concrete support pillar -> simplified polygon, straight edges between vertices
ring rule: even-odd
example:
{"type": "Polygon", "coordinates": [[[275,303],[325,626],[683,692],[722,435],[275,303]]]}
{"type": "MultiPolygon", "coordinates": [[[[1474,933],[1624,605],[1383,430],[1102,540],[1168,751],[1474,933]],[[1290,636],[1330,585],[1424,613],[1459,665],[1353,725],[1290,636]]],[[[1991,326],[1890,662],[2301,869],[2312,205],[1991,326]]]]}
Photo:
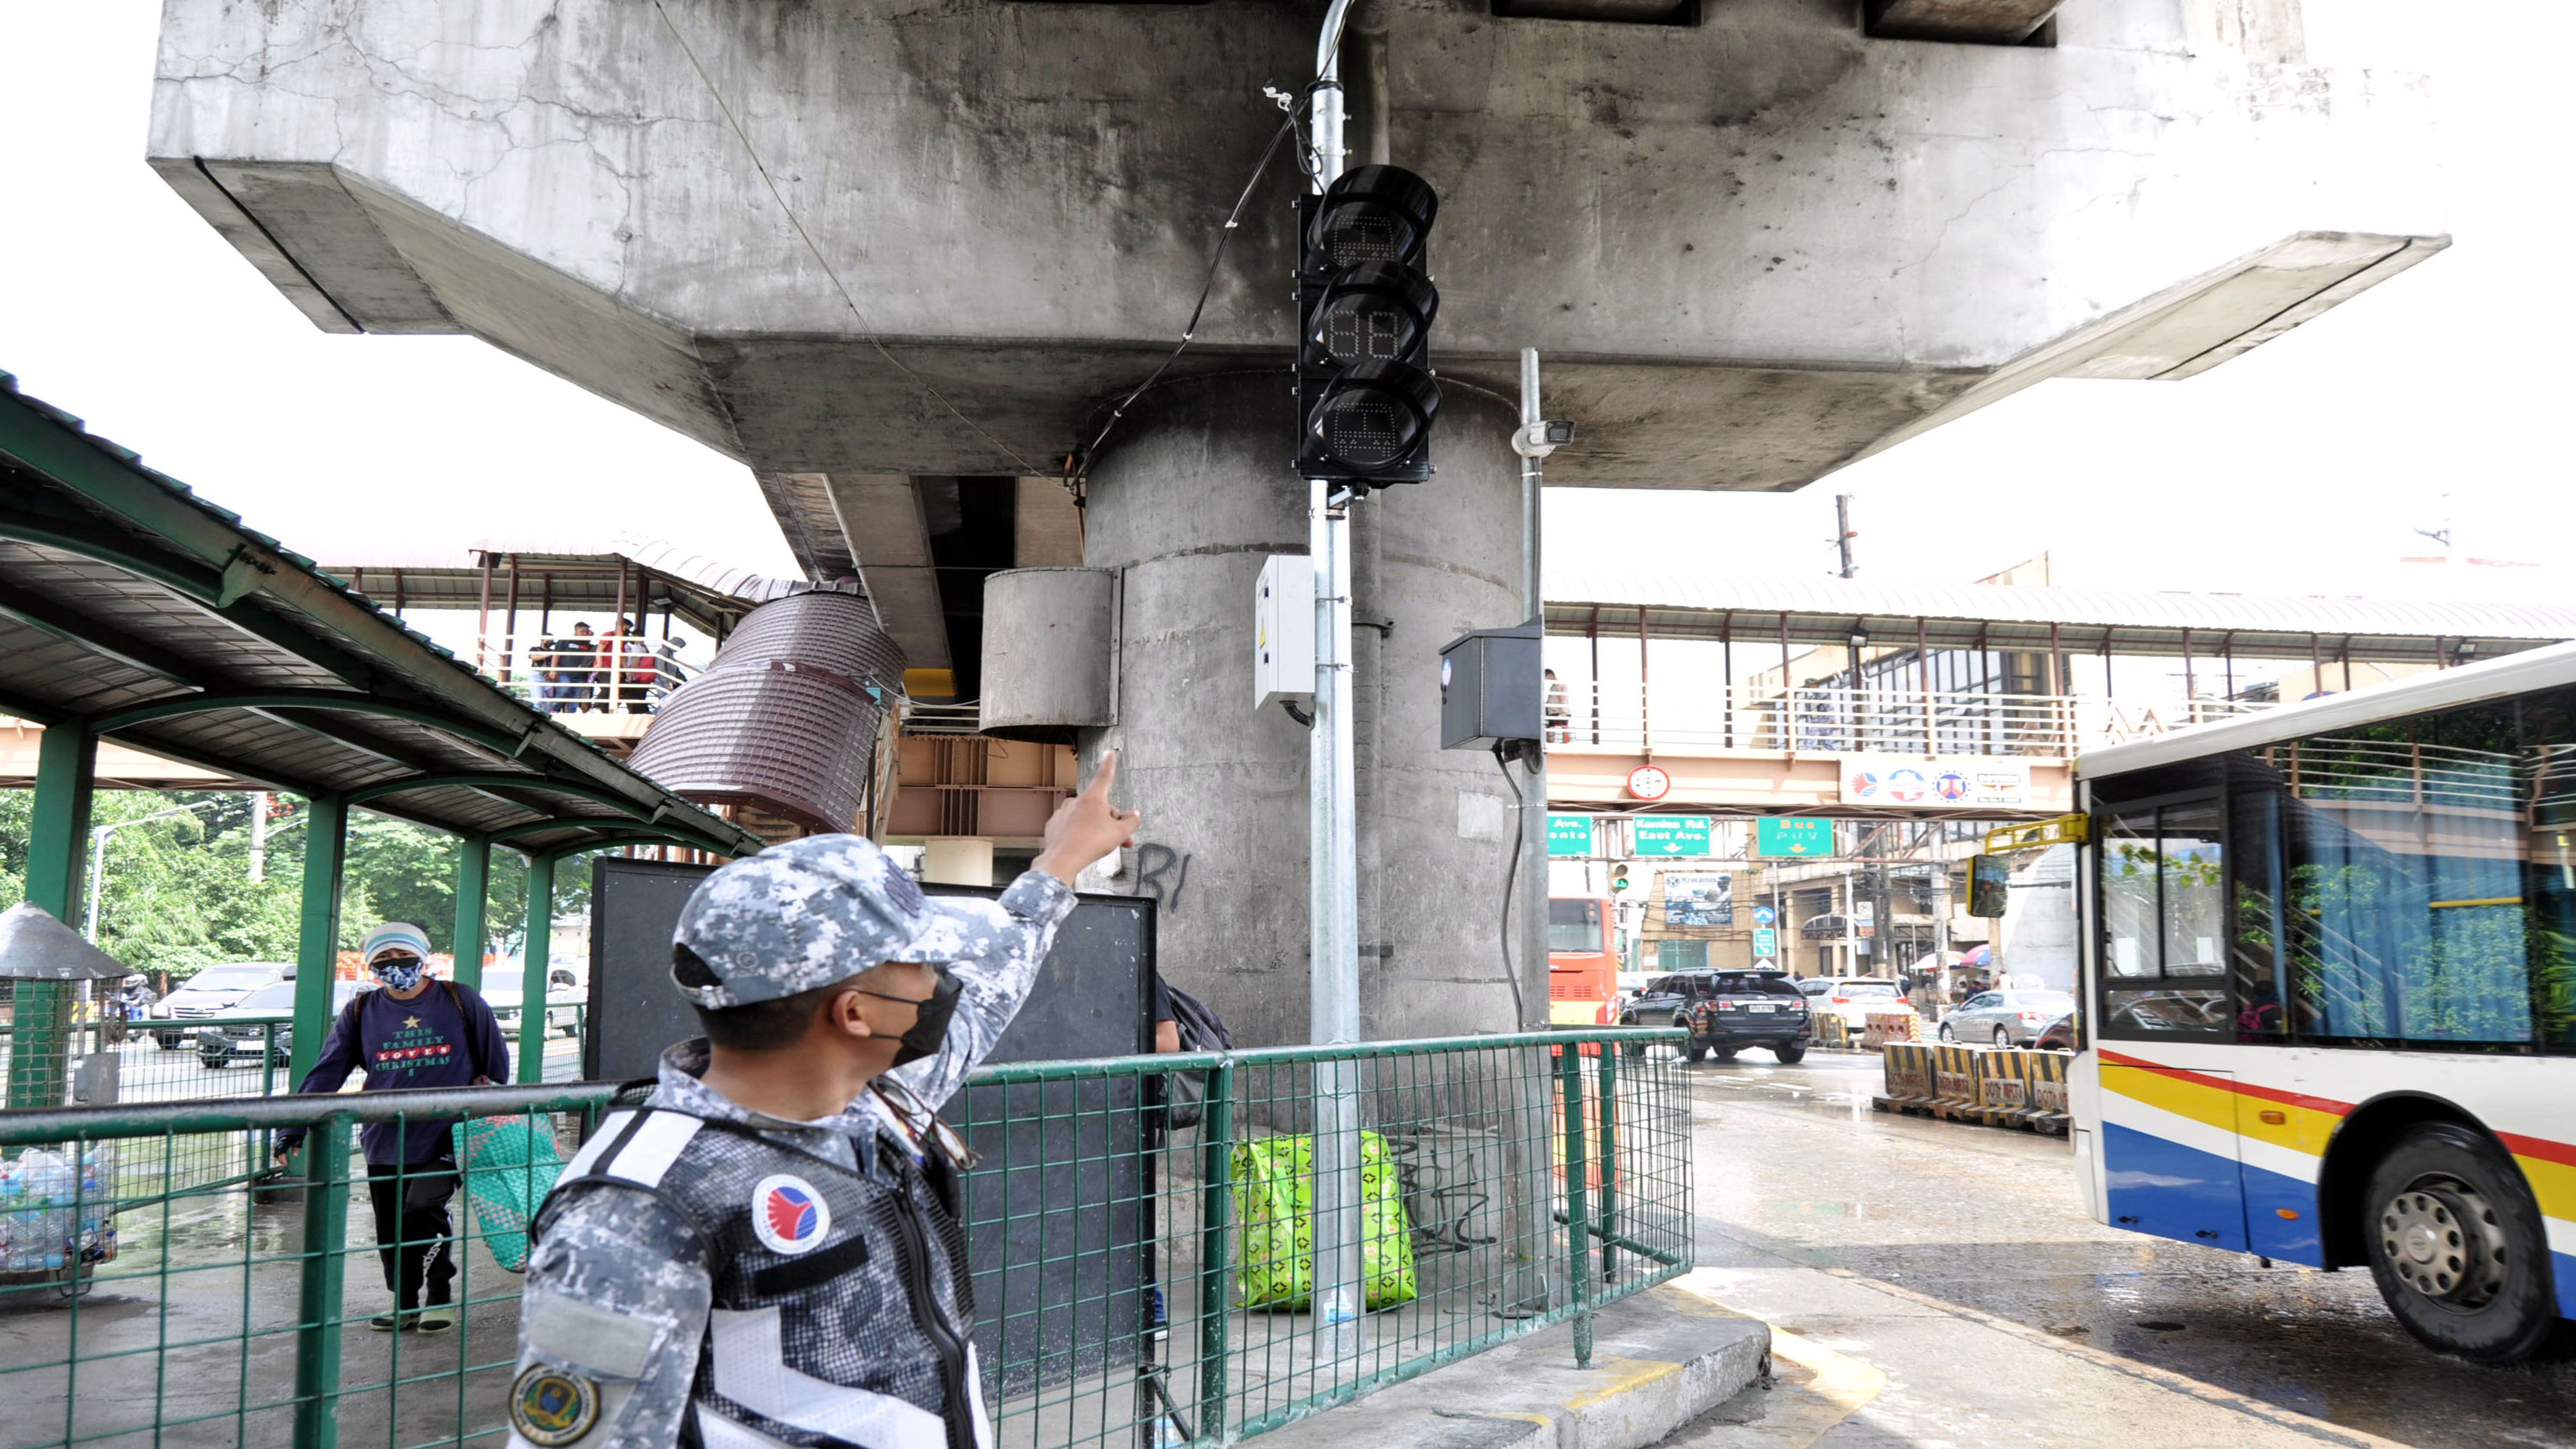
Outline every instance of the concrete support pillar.
{"type": "MultiPolygon", "coordinates": [[[[1188,380],[1156,389],[1133,409],[1090,474],[1085,564],[1122,571],[1117,725],[1081,734],[1085,773],[1107,747],[1122,750],[1121,792],[1146,815],[1139,859],[1169,882],[1186,861],[1188,889],[1157,923],[1161,963],[1168,977],[1217,1006],[1246,1045],[1303,1041],[1307,1031],[1306,732],[1281,709],[1255,710],[1251,697],[1252,589],[1266,555],[1306,553],[1306,484],[1289,470],[1294,424],[1286,375],[1267,372],[1188,380]]],[[[1512,1017],[1499,940],[1512,823],[1509,789],[1489,755],[1438,748],[1438,649],[1463,631],[1518,623],[1518,465],[1507,444],[1515,411],[1496,398],[1452,384],[1438,422],[1435,480],[1378,494],[1359,505],[1354,558],[1356,781],[1362,884],[1363,1029],[1376,1039],[1506,1028],[1512,1017]]]]}
{"type": "MultiPolygon", "coordinates": [[[[96,743],[82,719],[53,720],[41,734],[26,872],[26,900],[68,923],[78,912],[87,860],[96,743]]],[[[23,981],[11,983],[14,1030],[5,1100],[8,1109],[61,1106],[64,1101],[69,1065],[65,1048],[72,988],[67,982],[23,981]]]]}
{"type": "Polygon", "coordinates": [[[304,855],[290,1080],[299,1084],[317,1060],[331,1022],[342,884],[345,863],[347,804],[339,795],[320,795],[309,801],[304,855]]]}
{"type": "Polygon", "coordinates": [[[543,1081],[545,1013],[543,1006],[550,962],[552,901],[557,856],[540,853],[529,858],[523,960],[521,1026],[516,1047],[516,1081],[531,1085],[543,1081]]]}
{"type": "Polygon", "coordinates": [[[453,980],[480,990],[487,935],[487,907],[491,841],[481,836],[460,837],[457,854],[455,923],[452,938],[453,980]]]}

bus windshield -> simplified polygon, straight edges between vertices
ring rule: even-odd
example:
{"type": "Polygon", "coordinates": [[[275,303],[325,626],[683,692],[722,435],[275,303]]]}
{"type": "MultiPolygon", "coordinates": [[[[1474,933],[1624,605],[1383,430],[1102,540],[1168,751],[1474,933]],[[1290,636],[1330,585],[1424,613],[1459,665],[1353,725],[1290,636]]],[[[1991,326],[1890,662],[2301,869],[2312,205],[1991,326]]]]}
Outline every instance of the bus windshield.
{"type": "Polygon", "coordinates": [[[1599,955],[1606,950],[1601,913],[1601,902],[1591,899],[1550,899],[1549,904],[1548,927],[1548,949],[1551,954],[1599,955]]]}

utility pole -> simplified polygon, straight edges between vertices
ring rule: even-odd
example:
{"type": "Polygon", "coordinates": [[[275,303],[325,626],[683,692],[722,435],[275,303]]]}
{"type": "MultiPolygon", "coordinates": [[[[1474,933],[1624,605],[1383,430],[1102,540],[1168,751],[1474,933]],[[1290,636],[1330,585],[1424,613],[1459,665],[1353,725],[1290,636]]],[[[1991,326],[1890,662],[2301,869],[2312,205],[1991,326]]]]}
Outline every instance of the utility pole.
{"type": "MultiPolygon", "coordinates": [[[[1350,510],[1363,490],[1310,477],[1309,528],[1314,597],[1315,689],[1310,751],[1310,1041],[1345,1045],[1360,1040],[1355,808],[1355,738],[1349,698],[1351,613],[1350,510]]],[[[1356,1061],[1319,1062],[1314,1073],[1316,1172],[1314,1237],[1316,1354],[1320,1365],[1354,1365],[1363,1351],[1360,1104],[1356,1061]]],[[[1320,198],[1343,171],[1344,92],[1340,82],[1339,47],[1351,0],[1331,0],[1319,40],[1309,122],[1311,191],[1320,198]]]]}
{"type": "Polygon", "coordinates": [[[248,865],[248,881],[254,885],[265,881],[265,850],[268,832],[269,794],[263,790],[249,793],[250,815],[250,835],[248,865]]]}
{"type": "Polygon", "coordinates": [[[1850,506],[1855,495],[1839,494],[1835,496],[1836,519],[1836,533],[1835,542],[1839,557],[1839,577],[1849,579],[1855,577],[1857,571],[1852,542],[1857,536],[1850,524],[1850,506]]]}

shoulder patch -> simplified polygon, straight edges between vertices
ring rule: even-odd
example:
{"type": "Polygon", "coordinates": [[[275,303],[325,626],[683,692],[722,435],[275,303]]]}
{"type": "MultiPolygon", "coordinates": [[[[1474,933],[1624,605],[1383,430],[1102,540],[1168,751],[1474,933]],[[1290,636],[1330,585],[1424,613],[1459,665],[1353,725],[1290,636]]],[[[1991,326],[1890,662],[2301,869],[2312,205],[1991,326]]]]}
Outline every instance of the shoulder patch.
{"type": "Polygon", "coordinates": [[[830,1229],[830,1208],[822,1196],[806,1179],[790,1174],[774,1174],[761,1179],[752,1192],[751,1213],[755,1234],[770,1251],[792,1256],[809,1252],[822,1244],[830,1229]]]}
{"type": "Polygon", "coordinates": [[[597,1384],[592,1380],[542,1363],[524,1370],[513,1383],[508,1401],[511,1423],[519,1435],[540,1449],[556,1449],[582,1439],[598,1421],[600,1398],[597,1384]]]}

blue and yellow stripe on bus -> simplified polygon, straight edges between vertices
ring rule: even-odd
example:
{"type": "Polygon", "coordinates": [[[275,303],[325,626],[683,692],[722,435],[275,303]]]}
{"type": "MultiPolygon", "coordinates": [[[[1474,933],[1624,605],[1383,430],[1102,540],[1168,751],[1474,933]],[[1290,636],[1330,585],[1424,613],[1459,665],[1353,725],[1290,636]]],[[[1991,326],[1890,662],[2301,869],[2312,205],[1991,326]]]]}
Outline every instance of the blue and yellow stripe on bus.
{"type": "MultiPolygon", "coordinates": [[[[2105,1180],[2111,1219],[2120,1226],[2310,1266],[2323,1266],[2317,1182],[2328,1146],[2356,1104],[2328,1097],[2284,1090],[2218,1073],[2173,1066],[2105,1048],[2099,1050],[2105,1180]]],[[[2562,1317],[2576,1318],[2576,1145],[2490,1127],[2522,1171],[2544,1218],[2562,1317]]]]}

